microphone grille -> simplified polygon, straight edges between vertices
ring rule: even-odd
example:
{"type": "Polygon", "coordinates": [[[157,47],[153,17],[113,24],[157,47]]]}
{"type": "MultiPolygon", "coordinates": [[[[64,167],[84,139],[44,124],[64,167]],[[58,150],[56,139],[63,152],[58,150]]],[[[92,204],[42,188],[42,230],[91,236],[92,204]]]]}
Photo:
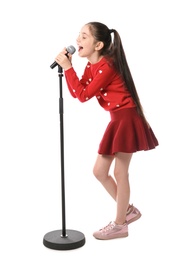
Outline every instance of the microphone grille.
{"type": "Polygon", "coordinates": [[[75,54],[74,53],[76,50],[74,46],[71,45],[67,47],[67,52],[71,54],[75,54]]]}

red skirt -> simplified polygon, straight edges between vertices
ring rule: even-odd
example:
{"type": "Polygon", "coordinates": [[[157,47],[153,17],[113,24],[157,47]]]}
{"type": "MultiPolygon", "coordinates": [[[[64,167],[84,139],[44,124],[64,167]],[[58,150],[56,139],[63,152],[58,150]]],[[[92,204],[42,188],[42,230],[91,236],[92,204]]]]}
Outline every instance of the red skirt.
{"type": "Polygon", "coordinates": [[[109,122],[99,146],[98,153],[108,155],[113,155],[118,152],[132,153],[143,150],[149,150],[153,149],[158,145],[158,141],[153,132],[151,128],[145,121],[138,113],[136,108],[125,108],[127,109],[122,109],[114,112],[110,112],[111,117],[111,121],[109,122]]]}

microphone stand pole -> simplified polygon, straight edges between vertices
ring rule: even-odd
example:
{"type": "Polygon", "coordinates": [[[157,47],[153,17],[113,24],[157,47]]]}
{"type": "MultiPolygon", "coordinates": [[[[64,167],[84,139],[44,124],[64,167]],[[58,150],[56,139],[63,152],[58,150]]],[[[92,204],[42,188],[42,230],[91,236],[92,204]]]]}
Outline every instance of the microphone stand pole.
{"type": "Polygon", "coordinates": [[[62,68],[58,64],[59,85],[60,96],[59,99],[59,103],[60,125],[60,134],[61,156],[61,180],[62,202],[62,229],[60,230],[51,231],[44,236],[43,241],[44,246],[45,246],[51,249],[62,250],[68,250],[75,249],[81,247],[85,244],[85,238],[84,234],[78,231],[72,230],[67,230],[66,228],[66,224],[65,203],[65,191],[64,170],[64,134],[63,113],[63,105],[62,84],[62,76],[63,78],[62,68]]]}

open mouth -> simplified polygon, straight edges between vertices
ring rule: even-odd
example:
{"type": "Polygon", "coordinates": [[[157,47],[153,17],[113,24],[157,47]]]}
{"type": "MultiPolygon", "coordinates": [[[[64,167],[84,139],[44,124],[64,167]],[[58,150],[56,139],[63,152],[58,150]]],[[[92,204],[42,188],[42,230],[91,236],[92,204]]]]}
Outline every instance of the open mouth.
{"type": "Polygon", "coordinates": [[[82,46],[78,46],[78,52],[82,50],[84,48],[82,46]]]}

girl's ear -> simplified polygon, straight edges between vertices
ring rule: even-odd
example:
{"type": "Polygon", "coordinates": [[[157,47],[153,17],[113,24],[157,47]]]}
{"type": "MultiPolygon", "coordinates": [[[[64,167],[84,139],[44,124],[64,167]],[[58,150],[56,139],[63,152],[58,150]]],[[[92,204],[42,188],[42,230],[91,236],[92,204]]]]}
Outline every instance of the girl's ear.
{"type": "Polygon", "coordinates": [[[99,43],[98,41],[95,47],[95,50],[100,50],[104,47],[104,43],[100,41],[99,43]]]}

